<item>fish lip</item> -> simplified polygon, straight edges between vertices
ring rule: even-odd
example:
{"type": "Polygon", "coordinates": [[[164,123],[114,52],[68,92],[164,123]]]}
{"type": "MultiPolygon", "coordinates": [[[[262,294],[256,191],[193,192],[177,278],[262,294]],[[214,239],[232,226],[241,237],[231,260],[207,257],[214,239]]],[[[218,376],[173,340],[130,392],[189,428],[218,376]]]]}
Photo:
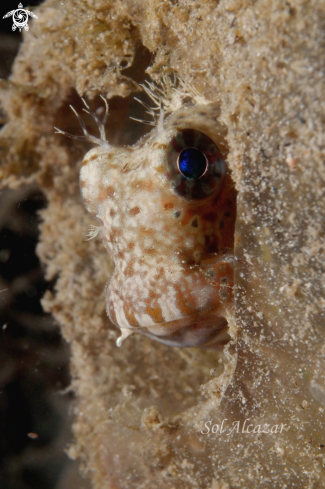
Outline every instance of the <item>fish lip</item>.
{"type": "Polygon", "coordinates": [[[223,314],[223,309],[219,304],[217,307],[203,310],[188,316],[171,321],[162,323],[154,323],[150,326],[131,328],[136,333],[140,333],[169,346],[188,347],[206,346],[212,343],[220,343],[215,339],[221,335],[222,339],[219,341],[224,344],[230,340],[229,334],[225,339],[225,334],[228,330],[228,323],[223,314]]]}

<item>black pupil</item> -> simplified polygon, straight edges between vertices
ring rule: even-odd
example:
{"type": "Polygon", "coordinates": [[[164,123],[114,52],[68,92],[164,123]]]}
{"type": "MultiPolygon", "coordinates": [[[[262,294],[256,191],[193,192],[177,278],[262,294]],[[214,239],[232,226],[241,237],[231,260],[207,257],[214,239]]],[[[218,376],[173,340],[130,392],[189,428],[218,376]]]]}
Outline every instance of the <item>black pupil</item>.
{"type": "Polygon", "coordinates": [[[199,150],[195,148],[184,148],[179,155],[178,164],[180,172],[188,179],[197,179],[201,177],[205,173],[207,165],[207,161],[205,155],[199,150]]]}

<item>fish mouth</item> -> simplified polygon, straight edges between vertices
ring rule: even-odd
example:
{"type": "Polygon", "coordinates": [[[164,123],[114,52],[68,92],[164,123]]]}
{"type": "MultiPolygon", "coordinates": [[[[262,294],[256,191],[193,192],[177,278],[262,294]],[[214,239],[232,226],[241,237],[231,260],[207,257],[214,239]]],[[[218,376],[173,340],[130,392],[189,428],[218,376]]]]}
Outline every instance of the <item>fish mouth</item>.
{"type": "Polygon", "coordinates": [[[176,320],[135,329],[139,332],[157,341],[169,346],[184,347],[200,347],[212,349],[222,349],[224,345],[228,343],[231,338],[228,332],[228,323],[225,317],[220,314],[220,307],[204,310],[176,320]]]}

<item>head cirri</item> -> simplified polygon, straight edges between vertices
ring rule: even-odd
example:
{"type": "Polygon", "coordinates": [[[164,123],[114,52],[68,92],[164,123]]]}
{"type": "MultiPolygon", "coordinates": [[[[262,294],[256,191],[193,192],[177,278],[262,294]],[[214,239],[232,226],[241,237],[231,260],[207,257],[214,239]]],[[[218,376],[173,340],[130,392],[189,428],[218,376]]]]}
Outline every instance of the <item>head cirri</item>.
{"type": "Polygon", "coordinates": [[[227,148],[225,141],[225,130],[218,121],[219,107],[215,104],[205,103],[196,91],[182,84],[183,91],[172,86],[170,80],[165,78],[160,88],[150,83],[144,88],[160,109],[157,118],[153,108],[144,106],[156,120],[152,131],[132,147],[113,147],[106,140],[104,127],[108,110],[102,122],[93,114],[100,132],[100,139],[88,134],[82,122],[84,138],[99,145],[85,155],[80,173],[80,187],[86,209],[100,222],[98,231],[114,263],[114,270],[106,291],[107,313],[110,319],[121,331],[118,346],[130,334],[141,333],[167,345],[183,347],[217,347],[228,341],[226,314],[233,304],[234,246],[234,231],[236,212],[236,194],[226,162],[227,148]]]}

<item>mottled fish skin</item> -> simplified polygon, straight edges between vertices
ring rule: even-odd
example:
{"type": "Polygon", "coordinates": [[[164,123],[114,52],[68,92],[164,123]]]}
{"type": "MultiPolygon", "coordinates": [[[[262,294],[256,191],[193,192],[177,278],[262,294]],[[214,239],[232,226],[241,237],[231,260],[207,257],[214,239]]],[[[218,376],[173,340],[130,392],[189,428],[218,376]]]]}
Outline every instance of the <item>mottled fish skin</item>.
{"type": "Polygon", "coordinates": [[[148,135],[132,147],[116,148],[108,145],[96,147],[86,154],[80,173],[80,186],[86,208],[101,224],[99,232],[115,265],[114,271],[107,288],[107,313],[112,322],[121,329],[122,335],[117,342],[119,346],[124,338],[135,332],[144,334],[168,345],[184,347],[218,345],[226,340],[227,322],[225,318],[226,312],[233,305],[234,245],[234,230],[236,214],[236,192],[227,166],[219,189],[204,199],[195,200],[187,199],[175,192],[167,175],[167,161],[171,142],[182,130],[193,129],[207,135],[217,145],[224,161],[227,155],[224,130],[218,122],[219,109],[215,104],[183,107],[169,115],[162,126],[154,128],[148,135]]]}

